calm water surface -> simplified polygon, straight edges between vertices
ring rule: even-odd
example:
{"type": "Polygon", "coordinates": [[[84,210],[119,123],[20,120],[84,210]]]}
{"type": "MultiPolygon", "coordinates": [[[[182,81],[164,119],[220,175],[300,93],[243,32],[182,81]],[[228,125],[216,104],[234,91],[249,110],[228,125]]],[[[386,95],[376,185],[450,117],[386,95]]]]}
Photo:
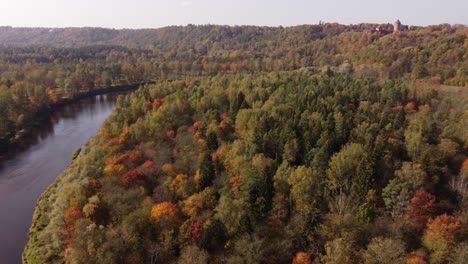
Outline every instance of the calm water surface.
{"type": "Polygon", "coordinates": [[[6,263],[10,264],[21,263],[21,255],[27,240],[27,235],[31,222],[35,204],[41,194],[66,167],[70,164],[72,152],[86,143],[90,137],[98,131],[104,121],[111,113],[115,105],[117,94],[107,94],[85,99],[57,110],[50,122],[35,132],[27,148],[17,153],[11,158],[0,163],[0,263],[6,263]]]}

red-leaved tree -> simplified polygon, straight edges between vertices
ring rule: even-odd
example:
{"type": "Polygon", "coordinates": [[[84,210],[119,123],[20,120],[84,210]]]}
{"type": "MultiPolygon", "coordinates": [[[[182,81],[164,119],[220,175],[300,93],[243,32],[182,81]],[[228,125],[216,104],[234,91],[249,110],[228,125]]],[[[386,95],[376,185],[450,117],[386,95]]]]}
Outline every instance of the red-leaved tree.
{"type": "Polygon", "coordinates": [[[121,186],[128,188],[134,185],[136,182],[144,177],[144,175],[140,170],[136,169],[132,169],[124,174],[120,179],[120,182],[121,186]]]}
{"type": "Polygon", "coordinates": [[[422,230],[425,226],[429,218],[433,216],[435,212],[435,205],[436,197],[433,195],[423,190],[419,190],[411,200],[410,204],[408,206],[406,211],[405,220],[409,222],[414,224],[418,229],[422,230]]]}
{"type": "Polygon", "coordinates": [[[68,250],[71,244],[73,233],[75,228],[75,224],[78,219],[82,218],[82,214],[81,210],[77,207],[71,207],[66,210],[64,220],[64,227],[63,232],[65,239],[65,255],[69,254],[68,253],[68,250]]]}

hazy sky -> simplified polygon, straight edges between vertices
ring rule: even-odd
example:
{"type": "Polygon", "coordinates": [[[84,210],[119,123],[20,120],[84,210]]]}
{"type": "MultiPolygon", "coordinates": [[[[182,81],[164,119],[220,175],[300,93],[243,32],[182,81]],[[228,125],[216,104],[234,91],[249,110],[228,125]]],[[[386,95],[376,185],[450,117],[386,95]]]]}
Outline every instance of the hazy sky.
{"type": "Polygon", "coordinates": [[[80,26],[94,26],[114,28],[152,28],[170,25],[203,24],[254,25],[281,25],[285,26],[303,24],[315,24],[320,21],[348,24],[363,22],[373,22],[377,23],[392,22],[399,18],[403,24],[416,25],[422,25],[446,23],[455,24],[468,24],[468,0],[395,0],[391,1],[371,0],[235,0],[0,0],[0,25],[21,26],[57,27],[80,26]]]}

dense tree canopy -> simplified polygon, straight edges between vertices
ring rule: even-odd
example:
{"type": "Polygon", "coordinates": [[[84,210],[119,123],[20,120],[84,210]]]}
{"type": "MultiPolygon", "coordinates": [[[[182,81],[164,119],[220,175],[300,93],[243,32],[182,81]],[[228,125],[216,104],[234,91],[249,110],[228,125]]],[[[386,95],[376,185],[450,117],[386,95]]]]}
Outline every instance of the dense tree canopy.
{"type": "Polygon", "coordinates": [[[133,93],[119,98],[115,111],[71,165],[42,196],[38,203],[24,256],[24,263],[206,263],[397,263],[428,260],[443,263],[458,257],[466,239],[461,227],[466,221],[467,202],[463,182],[467,154],[462,115],[467,111],[462,97],[427,89],[418,92],[404,80],[383,80],[355,77],[345,74],[326,76],[304,70],[191,77],[143,86],[133,93]],[[415,107],[404,107],[412,101],[415,107]]]}
{"type": "MultiPolygon", "coordinates": [[[[360,78],[393,79],[404,78],[412,82],[415,87],[431,86],[439,89],[441,83],[451,85],[468,86],[468,65],[466,45],[467,29],[463,26],[442,25],[426,27],[413,27],[409,30],[387,35],[372,32],[376,25],[370,24],[349,25],[324,24],[289,27],[222,26],[208,25],[135,30],[116,30],[96,28],[76,28],[54,29],[0,27],[0,122],[0,152],[4,152],[7,146],[48,114],[54,104],[90,91],[112,86],[146,82],[161,79],[180,79],[184,76],[215,75],[219,73],[234,74],[238,73],[269,72],[284,70],[301,70],[325,75],[350,74],[360,78]]],[[[408,131],[410,154],[417,150],[419,139],[425,140],[418,129],[408,131]]],[[[347,135],[340,128],[343,117],[337,112],[333,117],[337,124],[334,140],[341,144],[347,135]]],[[[239,92],[236,101],[231,101],[230,111],[248,107],[244,92],[239,92]]],[[[288,146],[291,151],[298,142],[290,141],[288,146]]],[[[409,100],[407,108],[415,108],[415,102],[409,100]]],[[[228,129],[227,121],[219,124],[228,129]]],[[[316,162],[324,161],[317,157],[316,162]]],[[[310,131],[310,136],[317,136],[310,131]]]]}

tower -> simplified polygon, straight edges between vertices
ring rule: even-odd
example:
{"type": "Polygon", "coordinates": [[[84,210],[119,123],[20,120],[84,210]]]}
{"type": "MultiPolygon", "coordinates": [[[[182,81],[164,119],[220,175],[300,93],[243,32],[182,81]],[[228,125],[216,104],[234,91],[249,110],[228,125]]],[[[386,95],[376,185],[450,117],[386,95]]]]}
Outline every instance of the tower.
{"type": "Polygon", "coordinates": [[[394,33],[400,31],[401,27],[401,23],[399,19],[394,23],[394,33]]]}

